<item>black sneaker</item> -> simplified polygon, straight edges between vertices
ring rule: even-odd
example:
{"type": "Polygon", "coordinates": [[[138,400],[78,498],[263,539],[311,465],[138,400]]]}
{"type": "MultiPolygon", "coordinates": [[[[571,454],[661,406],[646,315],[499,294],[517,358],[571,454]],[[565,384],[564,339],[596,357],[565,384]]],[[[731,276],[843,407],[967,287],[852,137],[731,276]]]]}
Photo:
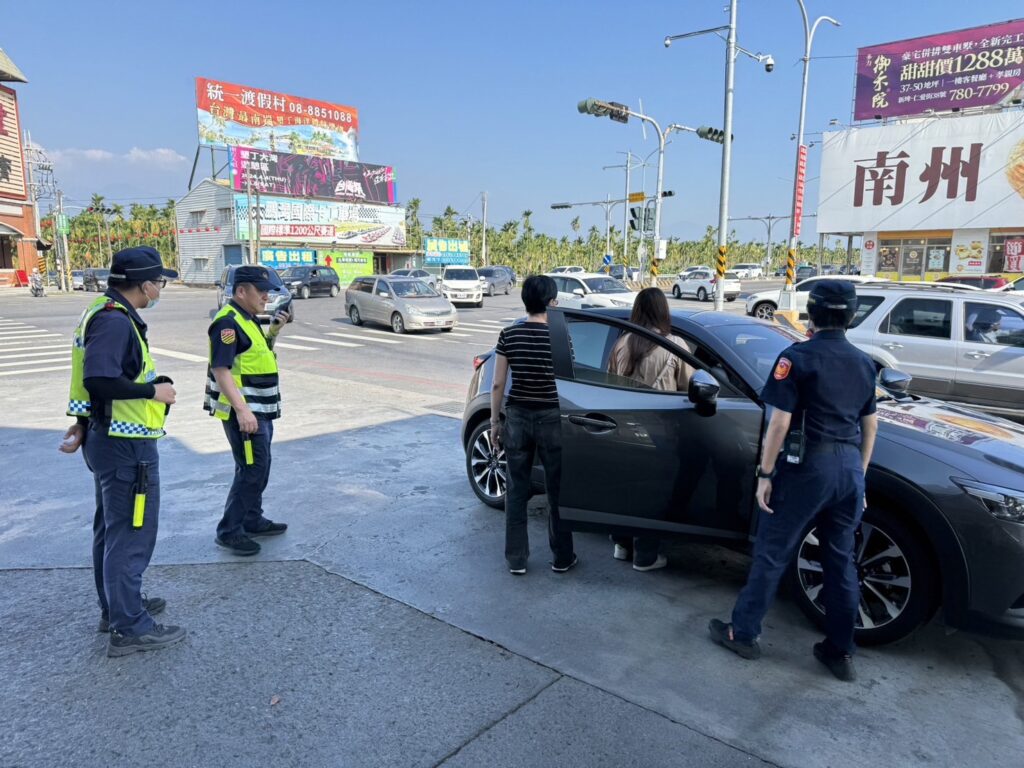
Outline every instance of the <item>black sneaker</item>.
{"type": "Polygon", "coordinates": [[[560,565],[557,563],[551,563],[551,569],[556,573],[565,573],[577,565],[579,561],[578,556],[574,554],[570,563],[564,565],[560,565]]]}
{"type": "Polygon", "coordinates": [[[214,542],[220,547],[227,550],[233,554],[239,556],[250,556],[258,554],[261,548],[259,544],[244,534],[238,534],[225,538],[217,537],[214,542]]]}
{"type": "MultiPolygon", "coordinates": [[[[152,598],[147,598],[143,593],[143,607],[152,617],[162,612],[166,606],[166,600],[158,597],[152,598]]],[[[109,631],[109,619],[106,614],[102,614],[97,629],[98,632],[104,633],[109,631]]]]}
{"type": "Polygon", "coordinates": [[[282,534],[287,530],[288,525],[284,523],[276,523],[265,518],[260,520],[256,528],[251,529],[246,528],[244,533],[250,536],[273,536],[282,534]]]}
{"type": "Polygon", "coordinates": [[[713,618],[708,625],[709,633],[713,641],[742,657],[749,660],[755,660],[761,657],[761,650],[757,641],[743,641],[734,639],[732,625],[713,618]]]}
{"type": "Polygon", "coordinates": [[[852,682],[856,680],[856,672],[851,654],[846,653],[834,653],[826,642],[818,642],[813,647],[813,655],[838,679],[845,682],[852,682]]]}
{"type": "Polygon", "coordinates": [[[115,630],[110,632],[107,653],[107,657],[120,657],[137,652],[163,649],[184,640],[188,632],[180,626],[164,626],[157,623],[149,633],[137,636],[121,634],[115,630]]]}

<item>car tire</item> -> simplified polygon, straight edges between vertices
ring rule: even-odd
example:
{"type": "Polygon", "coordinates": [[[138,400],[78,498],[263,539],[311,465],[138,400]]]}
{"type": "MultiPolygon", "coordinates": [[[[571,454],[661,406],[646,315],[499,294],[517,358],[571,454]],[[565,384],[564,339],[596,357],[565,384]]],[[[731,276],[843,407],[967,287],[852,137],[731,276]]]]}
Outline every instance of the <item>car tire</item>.
{"type": "Polygon", "coordinates": [[[504,509],[505,494],[507,487],[507,464],[503,448],[494,452],[490,437],[490,422],[485,418],[472,432],[466,450],[466,466],[467,476],[474,493],[483,503],[496,509],[504,509]]]}
{"type": "Polygon", "coordinates": [[[776,308],[775,303],[764,301],[755,305],[751,313],[755,318],[772,321],[776,308]]]}
{"type": "Polygon", "coordinates": [[[443,333],[444,332],[451,332],[455,329],[452,327],[446,327],[441,329],[443,333]]]}
{"type": "Polygon", "coordinates": [[[508,284],[506,284],[504,293],[505,295],[509,295],[510,294],[511,286],[508,284]]]}
{"type": "Polygon", "coordinates": [[[672,291],[673,297],[676,299],[681,299],[682,296],[681,291],[678,285],[674,285],[672,291]]]}
{"type": "MultiPolygon", "coordinates": [[[[888,510],[869,505],[857,534],[854,559],[862,585],[862,596],[855,637],[856,645],[869,646],[895,642],[911,634],[934,615],[938,602],[939,588],[936,576],[937,568],[921,533],[888,510]],[[863,625],[866,617],[871,623],[870,628],[863,625]]],[[[824,627],[824,609],[820,600],[821,589],[820,546],[811,527],[803,538],[796,557],[790,567],[790,576],[796,601],[804,614],[820,627],[824,627]]]]}
{"type": "Polygon", "coordinates": [[[332,298],[337,297],[340,292],[340,287],[337,285],[332,285],[330,288],[330,295],[332,298]]]}
{"type": "Polygon", "coordinates": [[[488,290],[487,294],[489,297],[493,297],[495,295],[494,291],[494,287],[493,283],[488,285],[488,290]]]}
{"type": "Polygon", "coordinates": [[[474,305],[477,308],[482,308],[484,305],[483,299],[482,299],[474,305]]]}
{"type": "Polygon", "coordinates": [[[308,286],[304,285],[299,289],[299,294],[300,298],[304,299],[309,299],[310,295],[310,290],[308,286]]]}
{"type": "Polygon", "coordinates": [[[703,302],[707,300],[708,294],[706,290],[702,287],[698,289],[696,295],[697,300],[703,302]]]}
{"type": "Polygon", "coordinates": [[[727,295],[726,300],[726,301],[730,302],[734,302],[735,301],[737,297],[736,296],[728,297],[727,295]]]}
{"type": "Polygon", "coordinates": [[[352,325],[357,326],[361,326],[363,323],[358,308],[354,304],[349,307],[349,318],[352,325]]]}
{"type": "Polygon", "coordinates": [[[406,330],[403,316],[398,312],[394,312],[391,318],[391,327],[394,333],[399,334],[404,334],[406,330]]]}

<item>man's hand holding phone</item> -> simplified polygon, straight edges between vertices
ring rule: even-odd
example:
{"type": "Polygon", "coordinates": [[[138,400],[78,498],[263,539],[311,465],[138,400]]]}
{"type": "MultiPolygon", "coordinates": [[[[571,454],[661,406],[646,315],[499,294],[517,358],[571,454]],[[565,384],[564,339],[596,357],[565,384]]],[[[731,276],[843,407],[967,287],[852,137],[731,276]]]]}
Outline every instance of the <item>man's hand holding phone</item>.
{"type": "Polygon", "coordinates": [[[277,311],[272,319],[269,334],[275,337],[292,318],[291,310],[292,300],[290,297],[277,311]]]}

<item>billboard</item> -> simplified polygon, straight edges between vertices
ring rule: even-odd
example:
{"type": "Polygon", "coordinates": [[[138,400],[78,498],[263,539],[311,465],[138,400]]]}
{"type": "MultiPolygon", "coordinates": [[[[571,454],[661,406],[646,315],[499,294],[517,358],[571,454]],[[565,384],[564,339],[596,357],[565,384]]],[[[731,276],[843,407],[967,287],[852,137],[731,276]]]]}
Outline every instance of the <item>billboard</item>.
{"type": "Polygon", "coordinates": [[[266,193],[325,198],[334,198],[393,205],[396,201],[396,194],[393,167],[349,162],[332,158],[269,151],[237,146],[231,149],[231,176],[233,189],[245,192],[250,181],[252,190],[266,193]]]}
{"type": "Polygon", "coordinates": [[[468,240],[452,238],[426,237],[424,241],[424,248],[425,254],[424,263],[430,265],[470,265],[470,244],[468,240]]]}
{"type": "Polygon", "coordinates": [[[311,266],[317,264],[317,253],[314,249],[274,248],[261,248],[259,252],[259,263],[271,267],[277,270],[282,270],[292,266],[311,266]]]}
{"type": "MultiPolygon", "coordinates": [[[[404,247],[406,243],[405,208],[314,200],[302,200],[265,196],[261,195],[254,219],[259,221],[259,235],[261,240],[284,243],[317,244],[347,244],[364,247],[404,247]]],[[[249,214],[246,194],[236,194],[234,202],[237,238],[241,240],[249,239],[249,214]]]]}
{"type": "Polygon", "coordinates": [[[357,161],[358,113],[355,108],[204,78],[196,78],[196,94],[200,144],[218,147],[240,145],[260,149],[357,161]]]}
{"type": "Polygon", "coordinates": [[[964,229],[1018,227],[1024,219],[1024,111],[1006,111],[1001,113],[859,128],[824,134],[817,223],[819,232],[832,233],[935,229],[964,229]]]}
{"type": "Polygon", "coordinates": [[[866,120],[920,114],[930,109],[937,111],[1006,104],[1024,97],[1024,18],[996,24],[867,47],[858,49],[854,120],[866,120]]]}
{"type": "Polygon", "coordinates": [[[0,198],[10,198],[20,200],[26,200],[26,191],[24,173],[24,164],[21,141],[21,132],[15,91],[0,85],[0,198]]]}

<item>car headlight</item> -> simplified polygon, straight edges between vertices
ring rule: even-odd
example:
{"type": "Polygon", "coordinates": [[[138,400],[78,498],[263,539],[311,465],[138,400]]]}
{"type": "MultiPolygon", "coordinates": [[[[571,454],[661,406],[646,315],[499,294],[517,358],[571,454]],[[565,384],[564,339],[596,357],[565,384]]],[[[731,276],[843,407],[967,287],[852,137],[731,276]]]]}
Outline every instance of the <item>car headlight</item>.
{"type": "Polygon", "coordinates": [[[632,306],[631,302],[627,302],[615,299],[611,299],[612,306],[627,308],[632,306]]]}
{"type": "Polygon", "coordinates": [[[289,283],[289,285],[293,287],[298,287],[302,285],[301,281],[294,281],[289,283]]]}
{"type": "Polygon", "coordinates": [[[408,311],[411,314],[416,315],[420,315],[425,314],[423,310],[416,306],[412,305],[413,306],[409,306],[408,311]]]}
{"type": "Polygon", "coordinates": [[[979,500],[994,518],[1024,525],[1024,491],[1016,490],[975,481],[954,478],[954,482],[967,494],[979,500]]]}

